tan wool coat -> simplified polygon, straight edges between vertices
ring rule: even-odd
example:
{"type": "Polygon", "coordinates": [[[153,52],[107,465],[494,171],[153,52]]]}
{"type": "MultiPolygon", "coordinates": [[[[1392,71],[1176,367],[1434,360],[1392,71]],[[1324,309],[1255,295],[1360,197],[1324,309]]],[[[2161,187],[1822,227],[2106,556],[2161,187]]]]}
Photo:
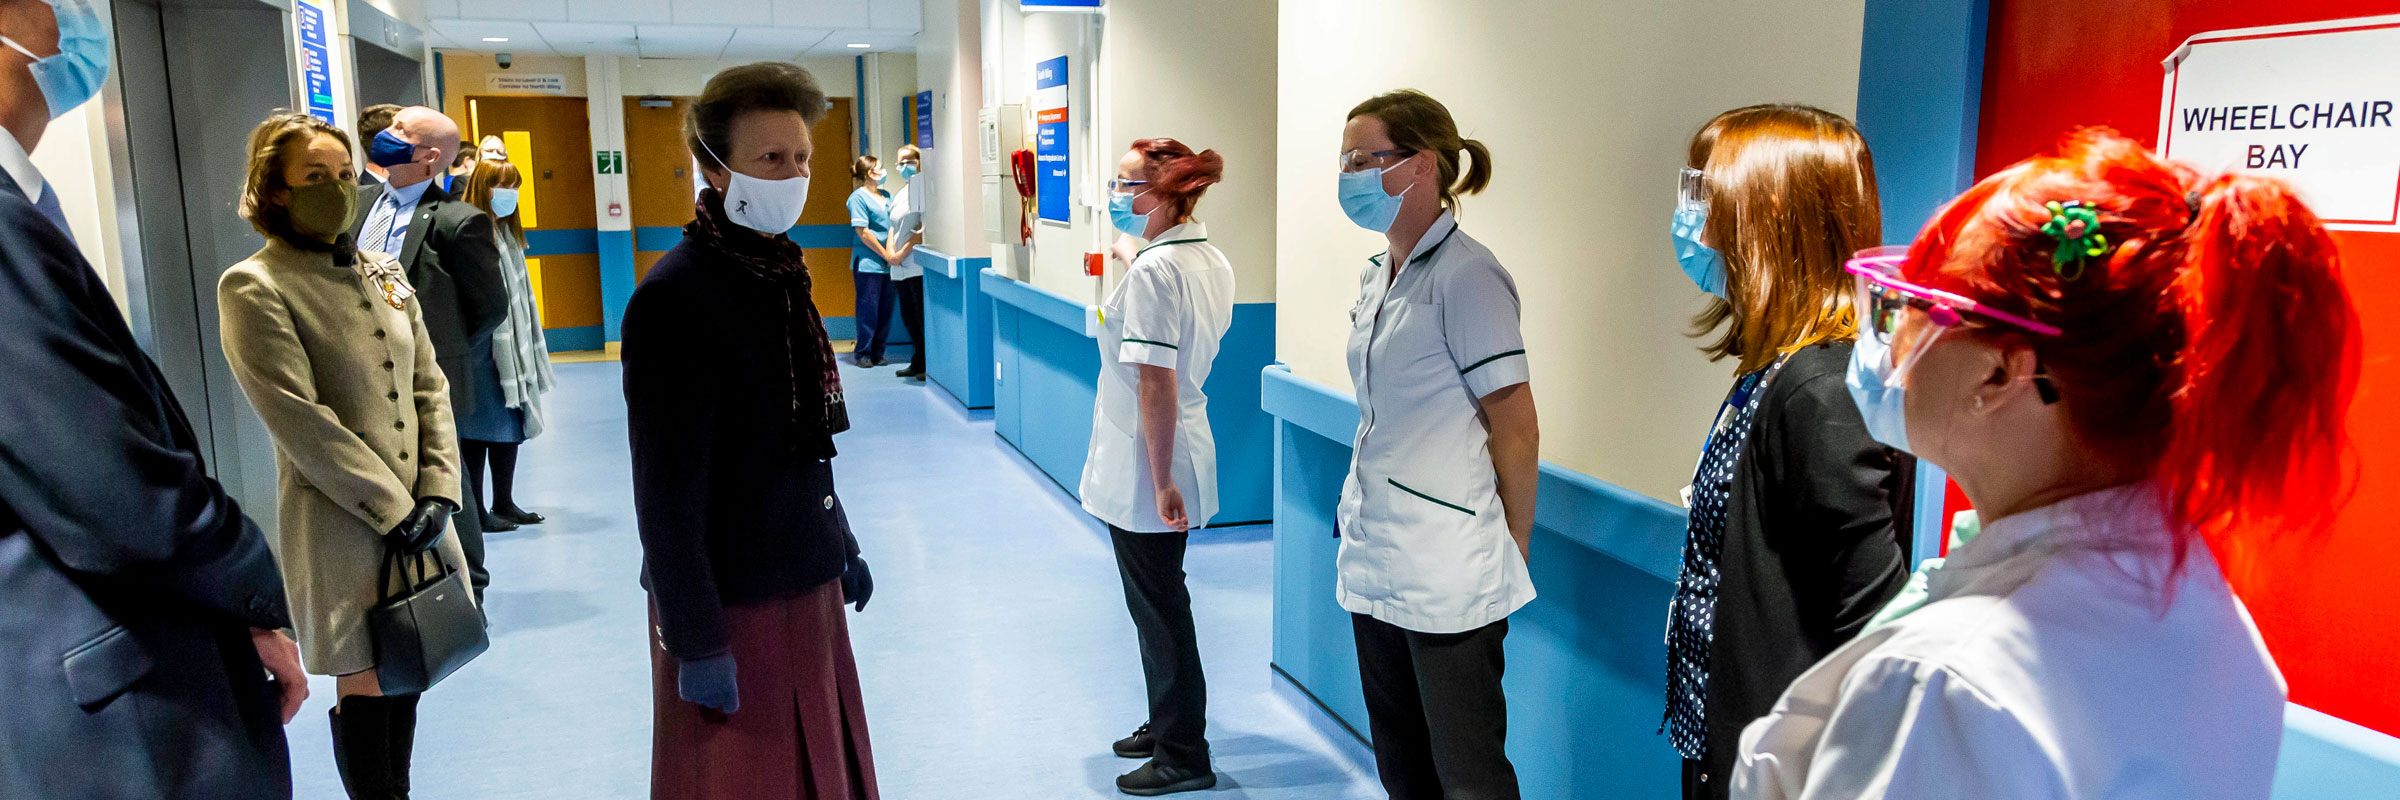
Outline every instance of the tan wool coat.
{"type": "MultiPolygon", "coordinates": [[[[376,666],[366,613],[381,599],[376,585],[388,534],[424,497],[459,502],[462,473],[447,385],[415,299],[396,309],[357,271],[334,266],[331,254],[305,251],[271,238],[268,246],[223,274],[218,289],[223,349],[237,381],[265,423],[278,453],[280,528],[278,554],[306,667],[312,673],[341,676],[376,666]]],[[[453,569],[464,569],[465,558],[455,534],[445,536],[436,550],[453,569]]],[[[359,258],[389,260],[385,255],[362,252],[359,258]]]]}

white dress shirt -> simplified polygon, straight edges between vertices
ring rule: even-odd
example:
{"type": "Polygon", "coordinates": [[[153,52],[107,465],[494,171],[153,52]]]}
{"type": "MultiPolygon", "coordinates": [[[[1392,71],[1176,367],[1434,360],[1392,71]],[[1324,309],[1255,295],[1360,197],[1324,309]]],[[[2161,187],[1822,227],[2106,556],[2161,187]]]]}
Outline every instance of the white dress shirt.
{"type": "Polygon", "coordinates": [[[1133,532],[1170,531],[1158,513],[1139,400],[1139,364],[1175,370],[1178,412],[1171,466],[1173,482],[1183,497],[1190,529],[1203,528],[1218,510],[1217,461],[1203,388],[1231,319],[1236,279],[1228,259],[1208,241],[1203,224],[1193,221],[1163,231],[1154,244],[1142,249],[1101,308],[1102,328],[1098,341],[1102,361],[1089,449],[1079,491],[1084,509],[1108,524],[1133,532]]]}
{"type": "Polygon", "coordinates": [[[1337,600],[1343,608],[1414,632],[1463,633],[1503,619],[1536,596],[1525,561],[1508,527],[1488,446],[1490,433],[1479,415],[1481,397],[1530,379],[1519,323],[1520,304],[1512,279],[1487,248],[1459,230],[1450,212],[1442,213],[1394,276],[1380,255],[1365,268],[1348,345],[1348,364],[1360,410],[1352,463],[1338,506],[1337,600]]]}
{"type": "Polygon", "coordinates": [[[2285,685],[2244,607],[2233,594],[2206,545],[2195,540],[2175,573],[2170,537],[2155,493],[2139,486],[2099,491],[1987,523],[1929,576],[1930,599],[1923,607],[1862,635],[1814,666],[1792,685],[1769,714],[1745,728],[1732,791],[1736,798],[1952,798],[2267,799],[2283,731],[2285,685]]]}
{"type": "Polygon", "coordinates": [[[5,171],[6,175],[18,185],[29,203],[40,204],[46,184],[44,177],[32,162],[29,154],[13,135],[0,130],[0,171],[5,171]]]}

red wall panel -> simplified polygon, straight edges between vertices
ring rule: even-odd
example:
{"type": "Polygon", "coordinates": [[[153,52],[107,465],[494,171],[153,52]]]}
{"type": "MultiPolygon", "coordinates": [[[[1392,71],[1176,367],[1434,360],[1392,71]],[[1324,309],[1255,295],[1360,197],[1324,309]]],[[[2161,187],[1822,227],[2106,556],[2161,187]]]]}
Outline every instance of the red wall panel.
{"type": "MultiPolygon", "coordinates": [[[[2292,701],[2400,736],[2400,584],[2392,577],[2400,562],[2400,438],[2400,333],[2400,234],[2337,232],[2350,288],[2363,313],[2367,362],[2352,419],[2360,476],[2336,529],[2321,537],[2285,542],[2258,568],[2233,576],[2291,686],[2292,701]]],[[[1979,178],[2051,146],[2066,130],[2104,124],[2155,145],[2163,76],[2161,61],[2188,36],[2210,30],[2307,22],[2400,12],[2396,0],[2163,0],[2102,4],[2079,0],[1992,0],[1976,164],[1979,178]]]]}

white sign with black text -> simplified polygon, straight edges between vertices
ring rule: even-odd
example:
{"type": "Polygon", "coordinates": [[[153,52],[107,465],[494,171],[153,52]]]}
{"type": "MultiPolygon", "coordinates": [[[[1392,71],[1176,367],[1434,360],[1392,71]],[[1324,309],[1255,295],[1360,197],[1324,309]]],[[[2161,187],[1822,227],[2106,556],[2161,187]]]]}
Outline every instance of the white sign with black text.
{"type": "Polygon", "coordinates": [[[2209,32],[2191,37],[2167,59],[2159,139],[2162,153],[2207,172],[2239,171],[2290,181],[2329,227],[2357,230],[2400,230],[2400,15],[2209,32]]]}

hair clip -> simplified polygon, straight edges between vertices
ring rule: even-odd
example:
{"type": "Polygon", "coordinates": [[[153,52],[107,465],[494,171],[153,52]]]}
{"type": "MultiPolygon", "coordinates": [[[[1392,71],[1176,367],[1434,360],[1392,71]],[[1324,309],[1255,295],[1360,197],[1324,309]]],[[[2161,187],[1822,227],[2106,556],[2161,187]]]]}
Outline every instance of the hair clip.
{"type": "Polygon", "coordinates": [[[2060,242],[2053,255],[2054,269],[2064,281],[2078,280],[2084,272],[2084,259],[2104,255],[2110,245],[2101,231],[2096,208],[2079,201],[2051,201],[2045,204],[2052,217],[2040,230],[2060,242]],[[2071,261],[2075,266],[2070,275],[2067,266],[2071,261]]]}

